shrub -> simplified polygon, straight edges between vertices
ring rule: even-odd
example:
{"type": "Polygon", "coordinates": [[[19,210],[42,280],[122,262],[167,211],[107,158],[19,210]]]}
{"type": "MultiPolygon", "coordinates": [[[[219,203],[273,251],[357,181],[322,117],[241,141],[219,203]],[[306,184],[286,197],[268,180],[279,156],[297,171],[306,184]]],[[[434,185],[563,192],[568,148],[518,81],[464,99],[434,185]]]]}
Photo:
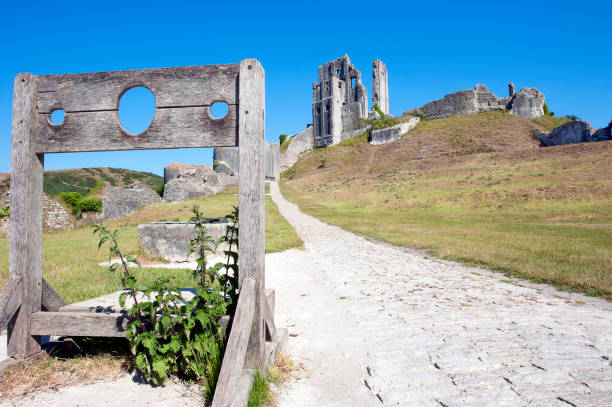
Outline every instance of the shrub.
{"type": "Polygon", "coordinates": [[[376,130],[377,129],[381,129],[393,126],[394,125],[399,124],[399,120],[397,118],[391,117],[384,117],[375,121],[372,125],[372,129],[376,130]]]}
{"type": "Polygon", "coordinates": [[[549,108],[545,102],[543,106],[543,111],[545,116],[554,116],[554,112],[551,112],[549,109],[549,108]]]}
{"type": "Polygon", "coordinates": [[[7,217],[10,215],[10,209],[8,205],[6,206],[1,206],[0,209],[0,219],[7,217]]]}
{"type": "Polygon", "coordinates": [[[279,140],[280,144],[283,144],[289,136],[285,134],[281,134],[279,137],[279,140]]]}
{"type": "Polygon", "coordinates": [[[76,192],[63,192],[62,191],[61,196],[71,207],[76,208],[77,208],[82,197],[80,193],[76,192]]]}
{"type": "Polygon", "coordinates": [[[101,212],[102,208],[102,202],[100,199],[92,198],[84,198],[79,202],[78,207],[80,211],[85,212],[101,212]]]}
{"type": "Polygon", "coordinates": [[[377,104],[374,104],[373,106],[373,110],[374,110],[382,117],[384,117],[385,116],[381,109],[380,108],[377,104]]]}

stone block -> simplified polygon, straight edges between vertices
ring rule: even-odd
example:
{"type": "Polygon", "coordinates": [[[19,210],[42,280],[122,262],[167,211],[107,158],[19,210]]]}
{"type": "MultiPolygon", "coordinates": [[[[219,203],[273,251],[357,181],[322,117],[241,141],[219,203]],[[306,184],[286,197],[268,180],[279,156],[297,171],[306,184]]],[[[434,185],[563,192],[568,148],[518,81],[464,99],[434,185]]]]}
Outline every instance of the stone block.
{"type": "Polygon", "coordinates": [[[407,121],[387,128],[376,130],[372,130],[370,144],[375,145],[379,145],[391,142],[392,141],[399,140],[403,134],[414,128],[419,123],[420,119],[417,117],[413,117],[407,121]]]}
{"type": "Polygon", "coordinates": [[[542,132],[535,135],[540,140],[543,147],[569,144],[593,141],[591,137],[594,131],[588,122],[579,120],[574,120],[553,129],[552,133],[542,132]]]}
{"type": "MultiPolygon", "coordinates": [[[[153,223],[142,224],[138,226],[138,230],[140,241],[140,246],[147,255],[154,257],[163,258],[169,261],[176,262],[181,262],[188,261],[196,257],[195,253],[188,259],[189,242],[193,237],[195,227],[195,223],[181,222],[151,222],[153,223]]],[[[206,228],[211,237],[216,240],[225,235],[228,223],[216,221],[216,223],[207,223],[206,228]]],[[[223,250],[225,250],[225,245],[221,245],[215,254],[217,256],[223,256],[223,250]]]]}

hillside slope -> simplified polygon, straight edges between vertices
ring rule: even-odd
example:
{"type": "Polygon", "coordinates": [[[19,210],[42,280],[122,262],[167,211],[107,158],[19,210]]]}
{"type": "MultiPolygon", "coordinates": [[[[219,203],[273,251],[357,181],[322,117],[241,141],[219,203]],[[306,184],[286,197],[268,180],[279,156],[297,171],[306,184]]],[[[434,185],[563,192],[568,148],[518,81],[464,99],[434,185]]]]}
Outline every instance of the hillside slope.
{"type": "MultiPolygon", "coordinates": [[[[141,172],[124,169],[105,167],[96,167],[92,168],[87,168],[47,171],[44,172],[43,187],[43,191],[50,196],[58,196],[61,192],[70,191],[75,191],[84,195],[100,181],[106,181],[115,186],[126,187],[136,182],[140,182],[154,189],[159,189],[163,184],[163,177],[147,172],[141,172]]],[[[10,189],[10,174],[3,172],[0,176],[0,192],[10,189]]]]}
{"type": "Polygon", "coordinates": [[[400,140],[382,146],[370,146],[364,136],[306,154],[295,166],[285,172],[281,187],[285,197],[299,204],[302,210],[329,223],[399,245],[428,249],[440,257],[476,263],[533,279],[612,298],[612,145],[612,141],[541,148],[533,136],[537,132],[557,125],[560,118],[523,119],[497,111],[422,122],[400,140]]]}

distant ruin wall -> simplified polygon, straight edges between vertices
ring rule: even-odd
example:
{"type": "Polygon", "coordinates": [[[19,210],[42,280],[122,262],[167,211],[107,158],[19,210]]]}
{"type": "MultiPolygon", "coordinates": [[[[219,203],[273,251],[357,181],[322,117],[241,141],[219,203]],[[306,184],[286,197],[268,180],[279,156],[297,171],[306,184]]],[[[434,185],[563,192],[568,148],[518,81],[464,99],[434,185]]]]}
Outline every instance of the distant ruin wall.
{"type": "MultiPolygon", "coordinates": [[[[264,165],[264,175],[266,179],[277,180],[280,178],[279,159],[279,143],[265,142],[264,165]]],[[[218,147],[214,149],[213,156],[213,161],[223,161],[232,167],[234,174],[239,175],[239,148],[235,147],[218,147]]],[[[223,172],[220,168],[218,172],[223,172]]]]}
{"type": "Polygon", "coordinates": [[[513,87],[509,86],[509,93],[513,93],[512,97],[499,98],[494,94],[488,90],[486,86],[479,84],[473,89],[461,90],[457,92],[446,95],[444,98],[427,103],[421,107],[407,111],[405,114],[410,114],[423,115],[428,119],[434,119],[494,110],[509,110],[510,113],[520,117],[526,117],[531,118],[543,116],[543,106],[545,98],[543,93],[534,88],[524,88],[515,93],[513,87]]]}
{"type": "Polygon", "coordinates": [[[269,180],[278,181],[280,178],[279,155],[279,143],[265,143],[265,149],[264,172],[265,179],[269,180]]]}
{"type": "Polygon", "coordinates": [[[373,63],[373,69],[372,73],[373,83],[373,94],[372,99],[373,105],[377,105],[382,112],[387,116],[389,113],[389,102],[388,79],[387,67],[383,62],[377,59],[373,63]]]}
{"type": "Polygon", "coordinates": [[[298,160],[302,153],[312,150],[314,147],[314,143],[313,126],[308,126],[305,130],[291,138],[286,150],[284,153],[280,153],[279,161],[280,172],[284,171],[293,166],[298,160]]]}
{"type": "Polygon", "coordinates": [[[214,147],[213,158],[214,161],[222,161],[226,163],[231,166],[235,174],[239,174],[239,149],[235,147],[219,147],[215,148],[214,147]]]}

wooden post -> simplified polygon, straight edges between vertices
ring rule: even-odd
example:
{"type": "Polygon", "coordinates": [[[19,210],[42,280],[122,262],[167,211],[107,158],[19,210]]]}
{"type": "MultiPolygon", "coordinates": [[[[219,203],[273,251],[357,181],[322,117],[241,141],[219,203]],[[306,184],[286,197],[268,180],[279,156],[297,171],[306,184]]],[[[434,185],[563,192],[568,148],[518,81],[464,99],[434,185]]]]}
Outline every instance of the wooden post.
{"type": "Polygon", "coordinates": [[[30,335],[30,322],[31,314],[41,310],[42,283],[42,189],[44,154],[36,154],[36,128],[37,118],[36,103],[37,79],[33,74],[21,73],[15,78],[13,106],[11,168],[11,212],[9,262],[9,277],[22,276],[22,301],[20,309],[8,327],[8,356],[24,358],[40,351],[40,338],[30,335]]]}
{"type": "Polygon", "coordinates": [[[265,126],[265,74],[260,62],[252,58],[240,62],[239,85],[239,133],[240,180],[239,189],[240,226],[239,233],[239,254],[240,286],[246,278],[252,278],[255,282],[255,310],[244,367],[263,370],[265,362],[265,337],[264,318],[265,294],[265,225],[264,172],[265,126]]]}

